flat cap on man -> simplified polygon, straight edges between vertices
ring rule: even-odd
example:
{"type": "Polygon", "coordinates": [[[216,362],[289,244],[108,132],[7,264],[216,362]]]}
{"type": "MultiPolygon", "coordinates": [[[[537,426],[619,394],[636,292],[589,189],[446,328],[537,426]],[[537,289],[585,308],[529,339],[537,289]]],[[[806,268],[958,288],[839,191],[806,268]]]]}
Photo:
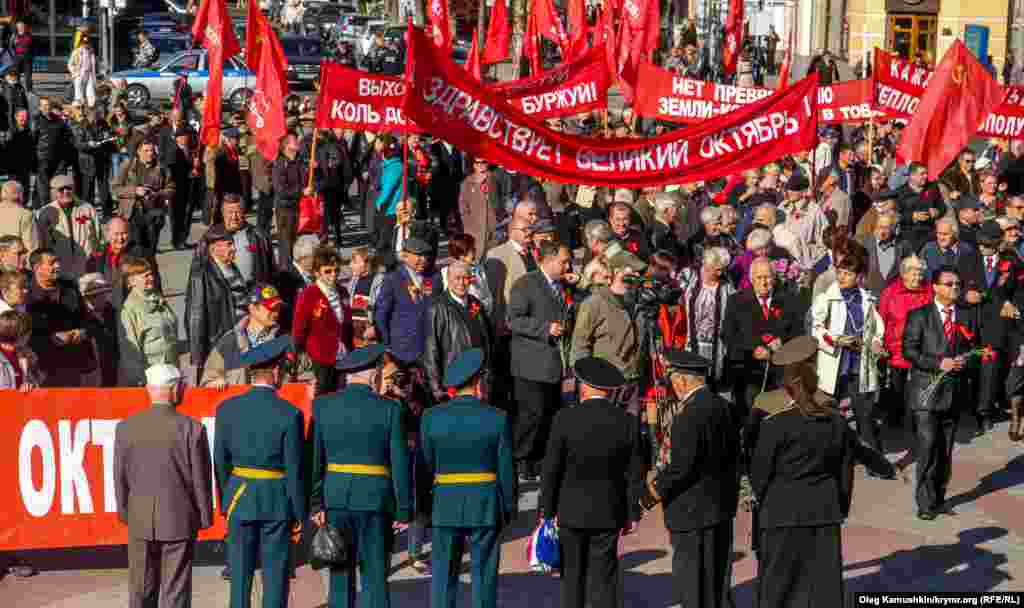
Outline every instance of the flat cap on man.
{"type": "Polygon", "coordinates": [[[953,203],[954,208],[958,210],[965,209],[979,209],[983,207],[983,205],[979,199],[969,194],[964,193],[956,200],[953,203]]]}
{"type": "Polygon", "coordinates": [[[982,223],[979,228],[976,235],[976,239],[979,244],[992,245],[997,245],[1002,242],[1003,235],[1003,231],[999,224],[995,221],[990,220],[982,223]]]}
{"type": "Polygon", "coordinates": [[[778,366],[786,366],[791,365],[805,361],[816,355],[818,348],[818,344],[815,338],[808,335],[804,335],[792,339],[784,343],[778,350],[773,353],[771,360],[772,364],[778,366]]]}
{"type": "Polygon", "coordinates": [[[145,371],[146,381],[147,385],[157,387],[170,385],[180,381],[183,377],[182,373],[177,367],[167,364],[158,364],[148,367],[145,371]]]}
{"type": "Polygon", "coordinates": [[[50,181],[50,186],[51,190],[56,190],[62,187],[74,187],[74,180],[72,176],[65,174],[57,174],[50,181]]]}
{"type": "Polygon", "coordinates": [[[430,245],[422,239],[415,237],[410,237],[403,242],[402,248],[404,252],[422,256],[429,255],[432,251],[430,245]]]}
{"type": "Polygon", "coordinates": [[[629,269],[642,273],[646,270],[647,264],[638,257],[628,251],[621,250],[611,255],[605,257],[610,271],[629,269]]]}
{"type": "Polygon", "coordinates": [[[605,390],[614,390],[624,385],[626,380],[621,371],[607,360],[592,356],[578,359],[573,367],[575,375],[580,382],[595,388],[605,390]]]}
{"type": "Polygon", "coordinates": [[[240,360],[241,366],[247,368],[268,366],[281,357],[285,355],[293,349],[293,342],[290,335],[283,335],[248,350],[242,354],[240,360]]]}
{"type": "Polygon", "coordinates": [[[711,366],[711,362],[706,358],[694,353],[688,351],[677,349],[667,349],[663,354],[669,370],[694,375],[706,375],[711,366]]]}
{"type": "Polygon", "coordinates": [[[459,388],[469,383],[481,370],[484,362],[484,354],[482,349],[474,348],[463,352],[454,359],[447,367],[444,374],[443,382],[446,387],[453,388],[459,388]]]}
{"type": "Polygon", "coordinates": [[[376,366],[381,357],[388,351],[387,347],[381,344],[373,344],[356,349],[347,354],[338,365],[338,369],[347,373],[356,373],[376,366]]]}

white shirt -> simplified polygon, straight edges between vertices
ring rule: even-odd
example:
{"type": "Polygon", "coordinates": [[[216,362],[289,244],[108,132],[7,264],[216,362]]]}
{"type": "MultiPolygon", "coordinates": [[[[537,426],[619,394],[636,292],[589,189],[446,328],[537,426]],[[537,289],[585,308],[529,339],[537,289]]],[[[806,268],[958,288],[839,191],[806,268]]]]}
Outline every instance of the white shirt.
{"type": "Polygon", "coordinates": [[[402,248],[407,237],[408,225],[400,225],[396,226],[395,248],[396,252],[401,252],[404,250],[402,248]]]}
{"type": "Polygon", "coordinates": [[[465,299],[459,297],[453,292],[449,290],[449,294],[452,299],[464,308],[467,306],[465,299]]]}
{"type": "MultiPolygon", "coordinates": [[[[946,315],[946,306],[942,305],[938,300],[934,300],[934,303],[939,313],[941,323],[942,321],[943,326],[947,320],[946,315]]],[[[948,320],[954,323],[956,322],[956,312],[955,305],[951,304],[948,307],[950,311],[950,318],[948,320]]]]}

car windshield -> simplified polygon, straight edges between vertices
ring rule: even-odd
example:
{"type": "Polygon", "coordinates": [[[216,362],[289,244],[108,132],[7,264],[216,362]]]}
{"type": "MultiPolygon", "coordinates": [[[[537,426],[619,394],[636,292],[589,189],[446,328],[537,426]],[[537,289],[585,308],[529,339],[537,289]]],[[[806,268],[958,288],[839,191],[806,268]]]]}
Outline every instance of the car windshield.
{"type": "Polygon", "coordinates": [[[191,71],[198,70],[200,55],[197,53],[190,53],[183,56],[174,56],[160,69],[170,71],[191,71]]]}
{"type": "Polygon", "coordinates": [[[342,16],[342,24],[350,26],[365,26],[371,19],[371,17],[365,16],[352,15],[342,16]]]}
{"type": "Polygon", "coordinates": [[[320,42],[317,38],[301,39],[288,39],[286,38],[281,40],[283,49],[286,55],[309,57],[318,57],[322,54],[320,42]]]}

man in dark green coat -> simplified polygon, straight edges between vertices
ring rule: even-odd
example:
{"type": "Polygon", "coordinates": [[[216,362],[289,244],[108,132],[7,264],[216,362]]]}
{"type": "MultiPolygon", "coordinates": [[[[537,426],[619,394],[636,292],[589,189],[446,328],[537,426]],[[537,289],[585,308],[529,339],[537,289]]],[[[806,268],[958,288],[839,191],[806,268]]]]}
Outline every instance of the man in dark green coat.
{"type": "Polygon", "coordinates": [[[448,367],[444,375],[444,385],[456,391],[451,401],[427,410],[421,422],[421,443],[427,467],[434,478],[431,608],[455,608],[459,589],[459,572],[467,538],[471,550],[474,608],[494,608],[497,604],[497,580],[500,558],[499,530],[511,521],[517,509],[514,487],[515,480],[510,429],[504,412],[482,402],[481,373],[485,355],[480,349],[470,349],[458,356],[448,367]]]}
{"type": "Polygon", "coordinates": [[[242,354],[241,364],[249,369],[253,387],[243,394],[225,401],[218,408],[215,427],[214,462],[220,508],[228,520],[228,562],[231,572],[230,608],[249,608],[253,575],[258,560],[261,565],[264,589],[263,608],[287,607],[289,583],[289,546],[292,534],[300,533],[307,512],[302,473],[303,459],[303,418],[299,410],[276,394],[287,374],[288,354],[292,349],[291,337],[282,336],[242,354]]]}
{"type": "MultiPolygon", "coordinates": [[[[392,525],[394,521],[409,522],[411,501],[409,458],[401,403],[379,396],[400,370],[382,345],[376,344],[353,351],[341,362],[341,369],[348,374],[346,389],[317,398],[313,403],[313,486],[311,499],[314,523],[322,527],[326,521],[354,542],[353,562],[359,564],[362,581],[362,608],[390,608],[387,580],[392,548],[392,525]]],[[[328,602],[329,608],[353,608],[356,604],[356,577],[352,565],[344,568],[331,568],[328,602]]]]}

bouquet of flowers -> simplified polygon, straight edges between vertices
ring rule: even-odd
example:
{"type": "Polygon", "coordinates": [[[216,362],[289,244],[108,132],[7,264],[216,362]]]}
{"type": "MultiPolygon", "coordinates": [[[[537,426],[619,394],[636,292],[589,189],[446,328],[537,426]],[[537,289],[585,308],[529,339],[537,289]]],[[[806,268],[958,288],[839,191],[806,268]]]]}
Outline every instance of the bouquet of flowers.
{"type": "MultiPolygon", "coordinates": [[[[926,386],[921,395],[922,403],[926,403],[932,399],[941,385],[949,379],[951,371],[941,371],[941,372],[933,374],[931,382],[926,386]]],[[[973,358],[977,358],[983,363],[989,363],[996,360],[997,354],[990,346],[978,347],[960,355],[966,362],[973,358]]],[[[965,326],[957,323],[954,330],[968,340],[973,339],[975,333],[965,326]]]]}
{"type": "Polygon", "coordinates": [[[804,268],[794,260],[783,258],[772,260],[772,267],[775,273],[776,282],[780,287],[785,288],[799,289],[801,285],[801,281],[805,274],[804,268]]]}

